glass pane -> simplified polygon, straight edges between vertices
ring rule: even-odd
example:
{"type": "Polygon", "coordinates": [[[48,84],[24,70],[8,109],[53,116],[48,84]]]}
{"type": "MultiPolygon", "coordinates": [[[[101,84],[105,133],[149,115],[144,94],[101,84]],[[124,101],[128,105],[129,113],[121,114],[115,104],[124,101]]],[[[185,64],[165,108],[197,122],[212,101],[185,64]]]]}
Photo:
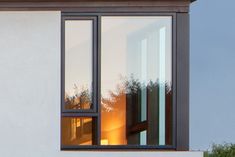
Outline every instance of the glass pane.
{"type": "Polygon", "coordinates": [[[63,117],[62,120],[62,141],[62,145],[66,146],[67,145],[92,145],[92,118],[87,118],[81,117],[77,118],[67,117],[63,117]]]}
{"type": "Polygon", "coordinates": [[[92,49],[93,45],[92,38],[92,20],[74,20],[72,21],[65,21],[65,109],[92,109],[92,49]]]}
{"type": "Polygon", "coordinates": [[[172,24],[172,18],[169,16],[159,17],[153,16],[114,16],[102,16],[101,45],[101,92],[102,96],[101,103],[101,144],[108,145],[172,145],[172,24]]]}

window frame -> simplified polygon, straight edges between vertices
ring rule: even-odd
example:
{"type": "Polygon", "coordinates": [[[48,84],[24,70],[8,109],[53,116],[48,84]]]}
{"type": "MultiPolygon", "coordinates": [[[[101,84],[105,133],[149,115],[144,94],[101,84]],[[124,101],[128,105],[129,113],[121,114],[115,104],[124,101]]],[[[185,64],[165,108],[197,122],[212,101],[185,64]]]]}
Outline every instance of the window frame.
{"type": "Polygon", "coordinates": [[[61,143],[61,150],[123,150],[171,150],[177,150],[177,143],[176,139],[177,133],[177,106],[176,90],[177,82],[176,76],[177,69],[176,40],[177,39],[176,34],[177,29],[176,24],[176,13],[168,13],[150,12],[146,13],[132,12],[100,12],[89,12],[85,13],[71,12],[65,12],[61,14],[61,33],[62,31],[61,38],[61,120],[63,116],[64,117],[92,117],[93,120],[97,125],[94,126],[95,131],[93,133],[96,140],[95,143],[99,145],[83,146],[84,145],[73,146],[65,146],[61,143]],[[150,145],[100,145],[101,121],[100,105],[101,83],[101,16],[172,16],[172,78],[172,93],[173,91],[172,100],[172,108],[173,112],[172,127],[172,145],[163,145],[165,146],[157,145],[156,146],[150,145]],[[94,95],[93,103],[94,109],[88,110],[64,110],[64,96],[65,74],[65,24],[64,26],[65,20],[89,20],[91,17],[97,20],[93,24],[93,70],[93,80],[94,84],[93,89],[93,97],[94,95]]]}
{"type": "MultiPolygon", "coordinates": [[[[98,84],[96,76],[97,70],[96,71],[97,59],[97,46],[96,42],[97,34],[97,17],[93,16],[62,16],[61,21],[62,21],[61,25],[63,29],[61,30],[62,34],[65,34],[65,22],[67,20],[71,21],[76,20],[91,20],[92,22],[92,108],[90,109],[78,109],[80,110],[72,109],[65,109],[64,98],[65,97],[60,98],[62,99],[61,108],[62,113],[75,113],[73,114],[80,113],[96,113],[97,111],[97,105],[95,105],[97,101],[96,99],[97,97],[97,92],[95,92],[97,88],[97,84],[98,84]]],[[[61,38],[61,40],[63,44],[61,44],[63,53],[60,55],[62,56],[61,63],[62,65],[61,70],[63,82],[65,82],[65,35],[61,38]]],[[[66,83],[62,84],[63,89],[62,90],[62,95],[64,95],[65,88],[65,84],[66,83]]]]}

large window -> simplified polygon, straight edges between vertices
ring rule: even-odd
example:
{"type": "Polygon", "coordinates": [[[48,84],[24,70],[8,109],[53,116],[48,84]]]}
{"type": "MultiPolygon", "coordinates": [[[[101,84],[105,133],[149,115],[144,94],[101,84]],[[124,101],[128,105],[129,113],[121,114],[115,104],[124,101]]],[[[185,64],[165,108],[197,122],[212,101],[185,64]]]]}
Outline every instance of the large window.
{"type": "Polygon", "coordinates": [[[173,62],[172,48],[173,42],[172,16],[168,15],[161,16],[153,15],[114,15],[116,16],[106,14],[97,16],[63,16],[62,25],[62,94],[61,133],[61,143],[62,149],[71,148],[167,148],[171,148],[174,144],[174,127],[173,76],[172,64],[173,62]]]}

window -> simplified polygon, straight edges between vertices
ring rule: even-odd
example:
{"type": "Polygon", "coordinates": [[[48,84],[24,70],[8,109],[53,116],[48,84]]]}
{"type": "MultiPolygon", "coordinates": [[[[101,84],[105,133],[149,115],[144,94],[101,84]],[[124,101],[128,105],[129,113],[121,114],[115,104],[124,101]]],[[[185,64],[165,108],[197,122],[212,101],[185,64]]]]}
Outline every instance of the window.
{"type": "Polygon", "coordinates": [[[106,14],[93,16],[74,15],[66,15],[62,17],[62,96],[61,131],[61,143],[62,149],[97,148],[173,148],[174,144],[174,125],[173,76],[173,37],[172,15],[112,15],[106,14]]]}

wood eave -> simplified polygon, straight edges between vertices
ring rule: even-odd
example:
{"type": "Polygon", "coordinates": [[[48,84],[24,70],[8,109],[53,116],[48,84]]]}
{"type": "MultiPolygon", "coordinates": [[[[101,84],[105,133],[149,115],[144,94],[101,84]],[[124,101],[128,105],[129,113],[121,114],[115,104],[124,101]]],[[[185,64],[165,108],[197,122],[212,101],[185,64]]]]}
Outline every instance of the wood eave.
{"type": "Polygon", "coordinates": [[[63,0],[39,0],[41,1],[33,0],[10,0],[6,1],[0,0],[0,10],[49,10],[70,11],[77,10],[82,12],[87,11],[99,11],[100,8],[104,9],[105,7],[107,11],[115,11],[118,7],[118,10],[120,10],[124,12],[126,11],[128,12],[132,10],[129,8],[134,8],[139,9],[144,12],[151,12],[155,11],[160,12],[188,12],[189,4],[190,6],[190,1],[188,0],[71,0],[67,1],[63,0]]]}

